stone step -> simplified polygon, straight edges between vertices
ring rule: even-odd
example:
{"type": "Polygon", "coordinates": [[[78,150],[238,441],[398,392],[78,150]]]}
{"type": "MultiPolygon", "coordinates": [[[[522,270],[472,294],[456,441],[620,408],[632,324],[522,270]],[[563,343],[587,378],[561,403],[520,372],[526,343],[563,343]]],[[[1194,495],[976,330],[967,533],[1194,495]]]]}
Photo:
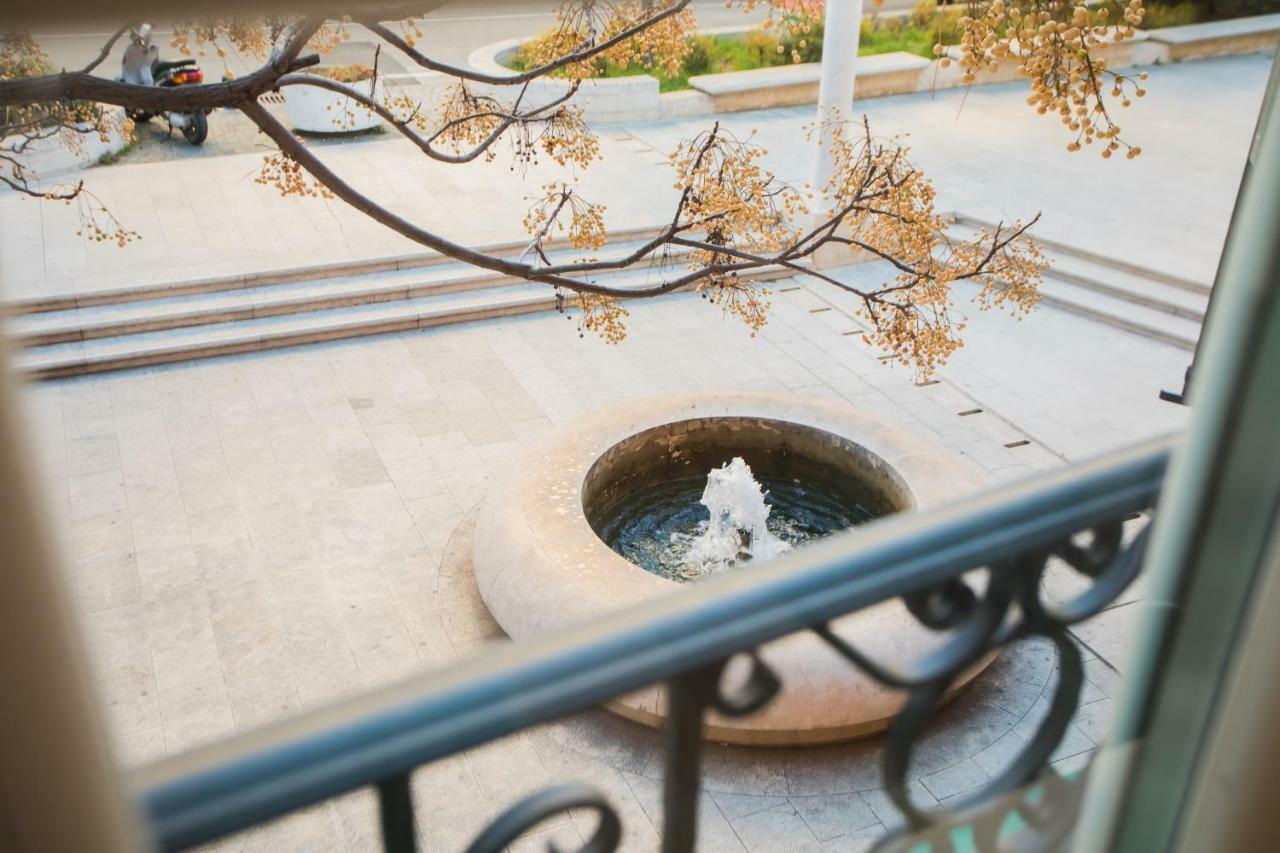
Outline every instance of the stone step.
{"type": "Polygon", "coordinates": [[[471,293],[465,292],[295,314],[186,327],[31,348],[15,355],[19,371],[34,378],[54,378],[289,346],[510,315],[553,308],[556,300],[550,292],[523,285],[471,293]]]}
{"type": "MultiPolygon", "coordinates": [[[[297,345],[552,310],[558,305],[553,290],[543,285],[522,283],[473,291],[455,291],[378,303],[342,306],[313,311],[220,322],[33,347],[16,353],[17,370],[32,378],[56,378],[297,345]]],[[[608,276],[608,284],[621,287],[642,287],[650,281],[647,270],[608,276]]],[[[787,269],[765,269],[752,278],[765,279],[794,274],[787,269]]]]}
{"type": "Polygon", "coordinates": [[[1146,337],[1194,352],[1200,333],[1200,322],[1110,295],[1101,291],[1052,277],[1046,277],[1041,284],[1042,304],[1065,310],[1146,337]]]}
{"type": "Polygon", "coordinates": [[[1144,278],[1120,269],[1110,269],[1100,264],[1069,255],[1052,253],[1048,255],[1052,261],[1047,276],[1129,302],[1199,322],[1203,321],[1209,299],[1207,294],[1170,286],[1159,281],[1144,278]]]}
{"type": "MultiPolygon", "coordinates": [[[[1127,273],[1142,279],[1158,282],[1176,288],[1208,296],[1212,289],[1212,285],[1147,267],[1124,260],[1099,254],[1062,242],[1043,237],[1032,230],[1031,235],[1047,254],[1058,256],[1069,256],[1114,271],[1127,273]]],[[[955,231],[983,229],[992,230],[996,224],[961,212],[952,212],[948,216],[961,227],[955,231]]]]}
{"type": "MultiPolygon", "coordinates": [[[[1211,287],[1042,238],[1032,234],[1050,264],[1041,285],[1043,303],[1150,338],[1187,349],[1194,349],[1207,308],[1211,287]]],[[[953,214],[955,223],[947,232],[957,239],[972,239],[979,228],[991,229],[993,225],[963,214],[953,214]]]]}
{"type": "MultiPolygon", "coordinates": [[[[8,318],[6,325],[9,335],[24,346],[39,346],[315,311],[331,308],[405,300],[437,294],[480,290],[515,283],[519,279],[459,262],[453,262],[346,276],[272,283],[238,289],[186,294],[28,314],[8,318]]],[[[599,257],[605,260],[627,254],[640,245],[638,241],[615,244],[599,257]]],[[[570,261],[577,253],[562,251],[548,253],[552,261],[570,261]]],[[[688,253],[673,249],[671,256],[688,253]]]]}
{"type": "Polygon", "coordinates": [[[510,280],[487,271],[463,269],[462,265],[441,265],[428,269],[396,270],[342,278],[271,285],[231,291],[217,291],[95,306],[9,318],[6,323],[10,337],[24,346],[39,346],[236,321],[359,304],[373,304],[437,292],[458,291],[510,280]]]}
{"type": "MultiPolygon", "coordinates": [[[[432,250],[402,255],[305,265],[233,275],[223,275],[170,282],[101,289],[51,297],[16,300],[0,303],[0,317],[12,317],[47,312],[58,312],[88,307],[152,300],[187,295],[232,291],[276,284],[360,276],[458,263],[451,258],[432,250]]],[[[528,240],[516,240],[472,247],[491,255],[517,255],[528,246],[528,240]]],[[[619,230],[609,233],[614,241],[639,241],[654,234],[656,227],[646,226],[619,230]]],[[[546,241],[546,247],[557,251],[564,250],[569,244],[565,237],[546,241]]]]}

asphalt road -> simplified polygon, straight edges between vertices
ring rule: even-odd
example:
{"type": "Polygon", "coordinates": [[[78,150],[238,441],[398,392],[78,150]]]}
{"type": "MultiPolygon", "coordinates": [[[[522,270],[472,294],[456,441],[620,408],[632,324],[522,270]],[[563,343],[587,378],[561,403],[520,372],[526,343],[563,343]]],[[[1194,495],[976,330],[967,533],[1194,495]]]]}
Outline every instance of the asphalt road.
{"type": "MultiPolygon", "coordinates": [[[[470,51],[487,43],[532,35],[545,29],[553,23],[556,3],[548,0],[460,0],[442,7],[423,18],[423,37],[417,41],[419,49],[436,59],[455,64],[465,63],[470,51]]],[[[55,65],[67,68],[82,67],[94,58],[110,35],[107,31],[96,32],[45,30],[35,34],[55,65]]],[[[755,23],[764,17],[762,9],[748,14],[737,8],[727,9],[723,0],[702,0],[693,4],[700,26],[711,28],[755,23]]],[[[377,39],[362,28],[353,27],[351,39],[332,54],[333,62],[370,62],[377,39]]],[[[225,69],[237,74],[257,65],[252,59],[233,55],[224,60],[208,56],[202,61],[208,74],[220,76],[225,69]]],[[[168,47],[171,31],[165,23],[158,21],[155,39],[163,58],[170,58],[177,53],[168,47]]],[[[404,73],[411,70],[391,52],[383,51],[379,61],[386,73],[404,73]]],[[[913,8],[917,0],[886,0],[880,10],[891,11],[913,8]]],[[[118,69],[121,49],[118,45],[112,56],[101,67],[101,73],[118,69]]],[[[869,0],[864,4],[868,12],[872,8],[869,0]]]]}

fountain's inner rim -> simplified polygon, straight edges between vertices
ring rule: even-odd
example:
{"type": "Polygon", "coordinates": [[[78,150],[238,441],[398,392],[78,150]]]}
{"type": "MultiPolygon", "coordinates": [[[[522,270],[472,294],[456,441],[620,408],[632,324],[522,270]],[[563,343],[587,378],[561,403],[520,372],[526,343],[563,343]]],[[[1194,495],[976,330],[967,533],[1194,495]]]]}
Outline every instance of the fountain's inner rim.
{"type": "Polygon", "coordinates": [[[605,544],[629,561],[658,576],[677,581],[694,580],[754,561],[770,559],[804,543],[914,505],[909,492],[897,473],[867,448],[813,426],[759,418],[723,417],[663,425],[625,439],[606,451],[587,474],[582,501],[590,525],[605,544]]]}

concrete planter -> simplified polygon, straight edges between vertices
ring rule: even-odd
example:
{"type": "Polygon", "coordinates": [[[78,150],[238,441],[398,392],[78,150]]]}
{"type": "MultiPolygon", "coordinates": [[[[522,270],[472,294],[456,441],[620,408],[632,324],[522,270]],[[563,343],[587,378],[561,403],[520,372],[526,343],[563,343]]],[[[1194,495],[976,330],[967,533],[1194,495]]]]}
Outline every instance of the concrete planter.
{"type": "MultiPolygon", "coordinates": [[[[658,81],[646,74],[631,77],[584,80],[569,104],[583,111],[586,120],[596,122],[645,121],[658,119],[663,115],[658,81]]],[[[472,69],[493,75],[509,76],[517,73],[504,65],[526,39],[509,39],[478,48],[470,54],[468,62],[472,69]]],[[[549,103],[564,96],[571,86],[568,80],[544,77],[531,82],[522,106],[531,107],[549,103]]],[[[520,87],[477,85],[475,89],[508,103],[520,87]]]]}
{"type": "MultiPolygon", "coordinates": [[[[113,130],[105,141],[95,134],[81,136],[79,150],[69,149],[59,141],[57,136],[32,143],[23,154],[23,163],[37,178],[46,179],[94,165],[103,156],[117,153],[125,147],[128,141],[123,134],[113,130]]],[[[116,110],[122,118],[123,110],[116,110]]]]}
{"type": "MultiPolygon", "coordinates": [[[[381,126],[382,120],[380,116],[348,97],[328,90],[309,86],[282,86],[288,120],[294,130],[306,133],[338,134],[364,132],[381,126]]],[[[369,91],[374,99],[380,98],[382,81],[360,81],[350,85],[362,92],[369,91]]]]}

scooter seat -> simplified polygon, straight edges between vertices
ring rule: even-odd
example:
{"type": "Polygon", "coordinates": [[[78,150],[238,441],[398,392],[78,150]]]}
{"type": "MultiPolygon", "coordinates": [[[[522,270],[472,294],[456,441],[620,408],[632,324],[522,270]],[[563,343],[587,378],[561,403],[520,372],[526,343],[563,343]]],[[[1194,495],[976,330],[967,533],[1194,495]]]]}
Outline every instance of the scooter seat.
{"type": "Polygon", "coordinates": [[[174,61],[166,61],[156,60],[152,65],[152,71],[153,77],[173,69],[184,66],[195,65],[197,61],[195,58],[185,58],[174,61]]]}

